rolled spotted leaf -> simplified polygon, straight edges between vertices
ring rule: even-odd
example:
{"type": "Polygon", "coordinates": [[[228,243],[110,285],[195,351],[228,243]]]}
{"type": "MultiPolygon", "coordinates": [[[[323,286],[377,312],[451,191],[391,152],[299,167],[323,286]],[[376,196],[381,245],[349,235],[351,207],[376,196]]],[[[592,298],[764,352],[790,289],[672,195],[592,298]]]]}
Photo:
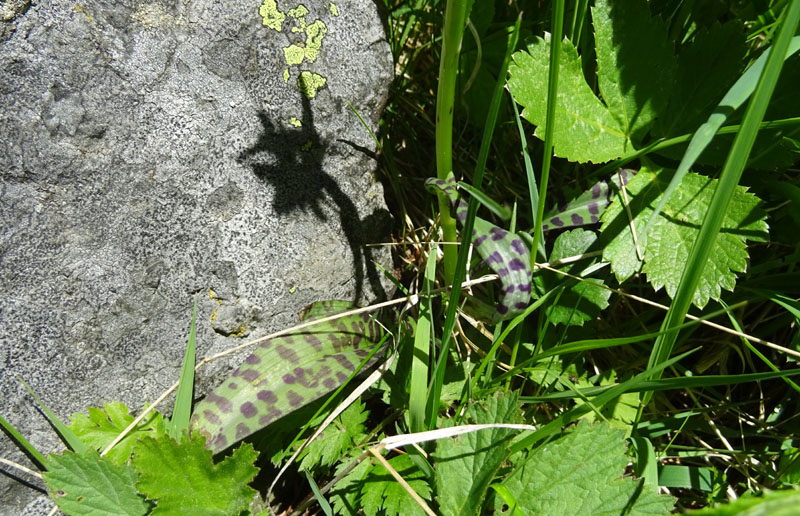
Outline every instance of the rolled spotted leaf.
{"type": "Polygon", "coordinates": [[[599,222],[599,217],[610,203],[614,195],[620,188],[620,184],[627,184],[637,171],[629,169],[621,169],[610,178],[597,183],[577,197],[547,213],[544,217],[542,227],[544,231],[581,226],[599,222]]]}
{"type": "MultiPolygon", "coordinates": [[[[230,378],[224,381],[196,405],[191,422],[191,430],[206,436],[206,447],[217,453],[261,429],[285,415],[331,392],[343,384],[383,339],[383,328],[370,314],[362,313],[318,324],[292,334],[264,341],[239,367],[230,378]]],[[[326,301],[308,305],[301,314],[301,320],[310,321],[334,315],[352,307],[350,303],[342,301],[326,301]]],[[[380,357],[383,350],[378,350],[364,367],[371,367],[380,357]]]]}
{"type": "MultiPolygon", "coordinates": [[[[514,317],[526,309],[531,298],[531,275],[529,250],[520,237],[502,229],[476,216],[472,236],[472,241],[474,248],[487,266],[499,276],[501,284],[500,299],[496,306],[491,322],[494,323],[514,317]]],[[[469,206],[459,198],[455,179],[452,172],[446,180],[435,178],[428,179],[425,184],[429,189],[443,191],[456,209],[456,217],[463,226],[469,206]]]]}

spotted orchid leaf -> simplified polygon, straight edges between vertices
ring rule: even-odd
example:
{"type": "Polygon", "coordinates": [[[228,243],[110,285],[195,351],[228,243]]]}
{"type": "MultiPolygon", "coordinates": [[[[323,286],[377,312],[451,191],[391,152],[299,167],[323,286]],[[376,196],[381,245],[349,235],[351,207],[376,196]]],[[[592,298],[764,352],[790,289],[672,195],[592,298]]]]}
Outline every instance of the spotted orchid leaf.
{"type": "Polygon", "coordinates": [[[600,217],[612,200],[615,193],[620,190],[620,184],[626,184],[637,172],[629,169],[621,169],[608,179],[598,182],[578,196],[566,203],[562,204],[544,216],[542,228],[544,231],[581,226],[599,222],[600,217]]]}
{"type": "MultiPolygon", "coordinates": [[[[529,251],[521,238],[498,227],[476,216],[472,236],[473,246],[488,267],[499,276],[501,284],[501,297],[495,308],[492,324],[518,315],[527,308],[531,294],[531,275],[529,251]]],[[[430,189],[443,191],[456,210],[456,217],[463,225],[469,206],[459,198],[455,178],[451,172],[446,180],[431,178],[426,181],[426,186],[430,189]]]]}
{"type": "MultiPolygon", "coordinates": [[[[382,327],[372,315],[364,313],[344,317],[312,326],[291,334],[262,342],[231,376],[211,392],[195,407],[191,427],[192,431],[206,436],[206,446],[216,453],[261,429],[285,415],[325,395],[342,385],[383,340],[384,333],[382,327]]],[[[301,314],[301,319],[311,321],[336,314],[353,307],[348,303],[335,301],[311,304],[301,314]]],[[[374,364],[382,351],[380,348],[363,367],[368,367],[374,364]]]]}

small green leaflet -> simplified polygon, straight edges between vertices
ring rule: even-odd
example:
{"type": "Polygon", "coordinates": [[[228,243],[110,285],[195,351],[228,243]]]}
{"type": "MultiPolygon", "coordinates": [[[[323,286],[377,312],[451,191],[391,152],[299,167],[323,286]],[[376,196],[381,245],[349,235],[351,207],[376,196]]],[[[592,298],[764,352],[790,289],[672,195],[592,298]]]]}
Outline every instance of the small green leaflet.
{"type": "MultiPolygon", "coordinates": [[[[531,275],[529,250],[519,237],[500,228],[476,216],[472,235],[474,248],[491,270],[499,276],[501,283],[501,298],[496,306],[492,324],[514,317],[526,309],[529,303],[531,294],[531,275]]],[[[431,178],[426,181],[426,185],[430,190],[442,190],[456,209],[456,216],[462,224],[466,218],[468,207],[458,196],[455,178],[451,172],[445,180],[431,178]]]]}
{"type": "MultiPolygon", "coordinates": [[[[261,429],[283,416],[319,398],[341,386],[383,339],[384,333],[380,324],[370,314],[362,313],[324,322],[288,335],[264,341],[231,376],[210,393],[195,408],[191,425],[192,431],[207,436],[206,446],[216,453],[261,429]]],[[[312,304],[301,313],[301,320],[311,321],[334,315],[352,307],[349,303],[340,301],[328,301],[312,304]]],[[[382,351],[378,351],[364,367],[373,365],[382,351]]]]}
{"type": "Polygon", "coordinates": [[[621,169],[610,178],[597,183],[577,197],[549,212],[543,217],[542,231],[586,225],[599,222],[601,216],[605,209],[610,203],[614,194],[620,189],[620,184],[627,184],[637,171],[629,169],[621,169]]]}

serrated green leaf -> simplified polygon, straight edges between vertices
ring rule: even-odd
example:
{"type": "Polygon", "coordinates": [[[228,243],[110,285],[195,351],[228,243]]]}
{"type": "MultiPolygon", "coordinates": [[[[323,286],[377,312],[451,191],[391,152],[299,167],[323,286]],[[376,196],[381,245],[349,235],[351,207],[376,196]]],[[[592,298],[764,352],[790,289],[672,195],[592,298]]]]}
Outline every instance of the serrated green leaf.
{"type": "Polygon", "coordinates": [[[47,470],[42,475],[47,485],[51,498],[62,511],[73,516],[141,516],[149,513],[150,506],[134,487],[138,474],[131,466],[123,464],[115,464],[110,460],[103,458],[93,449],[80,454],[65,450],[61,455],[52,454],[47,456],[45,463],[47,470]]]}
{"type": "Polygon", "coordinates": [[[701,510],[686,512],[692,516],[796,516],[800,501],[800,491],[796,488],[788,491],[763,491],[760,496],[743,496],[731,503],[712,507],[708,507],[701,510]]]}
{"type": "MultiPolygon", "coordinates": [[[[601,311],[607,307],[611,292],[602,286],[603,282],[595,278],[588,278],[565,289],[554,305],[550,304],[546,309],[547,314],[553,324],[577,325],[582,326],[585,322],[598,316],[601,311]]],[[[594,232],[580,229],[563,232],[556,240],[549,260],[557,260],[587,253],[595,244],[597,237],[594,232]]],[[[596,259],[581,261],[568,267],[560,268],[566,272],[578,276],[582,270],[596,262],[596,259]]],[[[563,276],[549,271],[543,278],[544,288],[548,290],[563,280],[563,276]]]]}
{"type": "MultiPolygon", "coordinates": [[[[619,515],[624,514],[629,516],[662,515],[669,514],[673,506],[673,498],[660,495],[630,478],[621,478],[628,461],[623,433],[604,424],[591,425],[583,420],[576,428],[559,439],[537,448],[513,470],[503,483],[513,495],[522,511],[529,516],[619,515]]],[[[510,514],[510,509],[501,507],[499,500],[496,505],[497,514],[510,514]]]]}
{"type": "MultiPolygon", "coordinates": [[[[88,408],[88,416],[83,413],[75,413],[70,419],[70,428],[81,440],[96,450],[102,450],[118,436],[134,419],[126,405],[118,401],[104,404],[104,409],[93,407],[88,408]]],[[[116,445],[105,455],[116,464],[122,464],[128,459],[137,440],[143,437],[156,437],[164,434],[165,428],[162,416],[156,411],[151,411],[150,415],[132,430],[116,445]]]]}
{"type": "MultiPolygon", "coordinates": [[[[409,494],[382,465],[378,464],[370,468],[363,481],[361,499],[361,508],[366,516],[375,516],[380,513],[386,516],[402,515],[406,516],[425,515],[424,511],[409,494]]],[[[413,463],[409,455],[401,455],[390,459],[389,463],[421,498],[426,500],[430,498],[431,490],[423,474],[413,463]]]]}
{"type": "MultiPolygon", "coordinates": [[[[382,340],[384,332],[381,326],[370,314],[362,313],[324,322],[288,335],[264,341],[259,346],[232,375],[197,404],[192,419],[192,431],[202,433],[207,439],[207,446],[216,453],[261,429],[285,415],[329,393],[343,384],[370,355],[382,340]]],[[[313,320],[342,312],[342,302],[325,302],[312,304],[304,310],[303,316],[313,320]]],[[[367,367],[378,360],[374,357],[367,362],[367,367]]]]}
{"type": "Polygon", "coordinates": [[[184,433],[179,443],[165,435],[158,439],[148,438],[142,439],[137,446],[132,462],[141,475],[136,487],[150,499],[158,504],[151,514],[155,516],[182,516],[190,514],[194,516],[231,516],[246,510],[256,491],[248,486],[259,470],[253,464],[258,455],[249,443],[244,444],[218,464],[213,463],[211,451],[206,449],[204,439],[196,434],[191,437],[184,433]]]}
{"type": "MultiPolygon", "coordinates": [[[[555,126],[553,137],[555,154],[572,161],[597,163],[609,161],[633,150],[625,134],[625,130],[592,91],[584,79],[581,61],[573,44],[566,39],[561,43],[562,47],[558,78],[559,89],[555,115],[555,126]]],[[[540,139],[544,138],[546,114],[547,82],[549,67],[549,43],[539,37],[526,50],[513,54],[513,63],[509,68],[508,86],[516,101],[524,107],[522,116],[537,126],[534,134],[540,139]]]]}
{"type": "Polygon", "coordinates": [[[365,405],[358,400],[350,406],[324,430],[322,434],[305,448],[302,454],[302,460],[299,466],[301,470],[311,470],[318,465],[327,466],[332,465],[346,455],[346,451],[358,443],[364,438],[365,422],[369,415],[369,411],[365,410],[365,405]]]}
{"type": "MultiPolygon", "coordinates": [[[[434,457],[436,473],[435,484],[440,513],[444,515],[460,515],[479,514],[488,488],[500,466],[509,454],[507,446],[508,440],[518,433],[512,430],[501,428],[491,428],[447,439],[438,440],[434,457]]],[[[489,398],[482,403],[470,405],[465,416],[465,423],[485,424],[496,423],[521,423],[519,402],[516,393],[503,393],[489,398]]]]}
{"type": "MultiPolygon", "coordinates": [[[[354,516],[359,514],[361,491],[361,487],[366,476],[372,467],[369,460],[364,460],[358,464],[333,487],[329,495],[329,499],[332,502],[335,513],[348,516],[354,516]]],[[[336,473],[339,474],[350,464],[343,462],[337,468],[336,473]]]]}
{"type": "Polygon", "coordinates": [[[665,108],[672,88],[677,65],[665,24],[660,19],[650,16],[648,5],[642,0],[630,0],[622,4],[605,0],[598,0],[591,13],[595,32],[598,84],[601,95],[610,112],[622,128],[628,140],[638,144],[654,120],[665,108]]]}
{"type": "MultiPolygon", "coordinates": [[[[620,283],[641,269],[656,290],[665,287],[668,295],[674,296],[685,264],[718,181],[689,172],[682,182],[680,187],[653,223],[647,235],[638,234],[640,248],[644,254],[644,266],[638,259],[622,198],[619,194],[603,215],[601,231],[611,241],[604,247],[603,258],[611,263],[612,269],[620,283]]],[[[694,305],[703,308],[710,299],[719,299],[721,288],[732,290],[736,280],[735,272],[743,272],[746,268],[748,255],[744,241],[765,241],[768,237],[765,215],[758,197],[737,186],[724,218],[722,229],[716,240],[693,300],[694,305]]],[[[644,169],[626,186],[636,229],[640,231],[644,229],[655,205],[669,183],[672,173],[668,171],[654,172],[644,169]]]]}

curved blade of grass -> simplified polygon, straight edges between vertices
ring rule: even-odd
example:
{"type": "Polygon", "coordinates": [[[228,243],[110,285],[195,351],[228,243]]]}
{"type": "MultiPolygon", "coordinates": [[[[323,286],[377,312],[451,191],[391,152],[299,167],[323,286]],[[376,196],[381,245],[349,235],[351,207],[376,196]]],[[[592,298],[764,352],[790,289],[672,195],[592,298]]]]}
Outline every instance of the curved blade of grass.
{"type": "MultiPolygon", "coordinates": [[[[784,10],[778,35],[765,65],[754,94],[748,105],[743,119],[742,128],[735,138],[701,228],[687,260],[676,294],[663,322],[661,330],[669,330],[657,339],[650,356],[648,367],[654,367],[666,360],[671,354],[679,332],[677,328],[682,323],[691,303],[715,240],[720,230],[724,216],[731,198],[740,178],[756,137],[759,125],[763,118],[783,65],[784,59],[800,19],[800,2],[791,2],[784,10]]],[[[640,419],[643,406],[647,404],[651,398],[651,394],[645,393],[636,420],[640,419]]],[[[661,374],[654,374],[650,377],[657,377],[661,374]]]]}
{"type": "Polygon", "coordinates": [[[182,366],[176,398],[172,416],[166,423],[169,435],[176,440],[179,440],[182,432],[188,431],[189,427],[193,397],[194,377],[194,372],[196,357],[196,330],[197,298],[195,297],[189,336],[182,366]]]}
{"type": "Polygon", "coordinates": [[[435,243],[431,248],[425,270],[423,290],[428,296],[421,300],[418,320],[414,335],[414,341],[413,354],[411,362],[411,375],[409,389],[409,415],[411,432],[416,432],[424,430],[427,387],[433,323],[432,314],[432,303],[430,292],[435,280],[435,274],[437,250],[435,243]]]}
{"type": "MultiPolygon", "coordinates": [[[[762,381],[800,375],[800,369],[791,369],[791,370],[729,375],[715,375],[678,377],[654,380],[648,380],[641,382],[634,388],[627,392],[661,391],[719,386],[762,381]]],[[[566,391],[556,392],[541,396],[519,397],[523,402],[536,403],[550,402],[556,400],[583,397],[598,396],[617,386],[615,385],[605,385],[607,386],[590,387],[579,389],[574,393],[566,391]]]]}
{"type": "Polygon", "coordinates": [[[74,451],[80,454],[86,453],[91,449],[76,434],[51,411],[47,407],[33,390],[22,379],[18,377],[18,381],[20,382],[39,405],[57,431],[64,442],[74,451]]]}
{"type": "MultiPolygon", "coordinates": [[[[473,177],[473,186],[480,189],[487,160],[505,82],[505,78],[512,53],[516,47],[518,39],[521,21],[521,16],[519,16],[514,27],[508,35],[506,53],[490,104],[475,171],[473,177]]],[[[426,425],[430,430],[436,426],[437,414],[452,333],[455,323],[455,317],[461,292],[461,288],[453,288],[448,301],[446,316],[442,332],[441,349],[436,364],[431,385],[428,392],[427,401],[426,425]]],[[[458,253],[458,259],[454,281],[451,285],[461,285],[465,278],[469,246],[461,246],[458,253]]],[[[471,199],[463,226],[464,235],[471,235],[473,229],[478,206],[477,199],[471,199]]]]}
{"type": "MultiPolygon", "coordinates": [[[[769,47],[754,63],[729,90],[707,121],[698,128],[690,142],[674,176],[650,218],[644,232],[646,236],[650,228],[668,201],[680,184],[683,178],[703,151],[711,142],[729,115],[733,114],[753,94],[773,49],[769,47]]],[[[800,36],[795,36],[779,54],[784,61],[800,49],[800,36]]],[[[760,124],[763,113],[758,119],[760,124]]]]}
{"type": "Polygon", "coordinates": [[[468,192],[471,197],[475,197],[481,205],[485,207],[503,221],[508,221],[511,217],[511,210],[499,204],[480,190],[465,182],[462,181],[458,182],[458,186],[468,192]]]}
{"type": "Polygon", "coordinates": [[[35,448],[17,429],[1,416],[0,417],[0,425],[18,445],[24,453],[35,462],[37,467],[41,470],[45,469],[45,456],[35,448]]]}
{"type": "MultiPolygon", "coordinates": [[[[548,184],[550,167],[554,147],[553,136],[555,124],[555,113],[557,101],[559,68],[563,34],[564,0],[556,0],[552,7],[551,30],[552,36],[550,48],[550,55],[546,120],[543,158],[537,208],[533,236],[533,244],[531,249],[536,250],[539,246],[539,241],[542,230],[546,192],[548,184]]],[[[537,252],[532,252],[531,257],[531,268],[534,268],[537,252]]]]}

